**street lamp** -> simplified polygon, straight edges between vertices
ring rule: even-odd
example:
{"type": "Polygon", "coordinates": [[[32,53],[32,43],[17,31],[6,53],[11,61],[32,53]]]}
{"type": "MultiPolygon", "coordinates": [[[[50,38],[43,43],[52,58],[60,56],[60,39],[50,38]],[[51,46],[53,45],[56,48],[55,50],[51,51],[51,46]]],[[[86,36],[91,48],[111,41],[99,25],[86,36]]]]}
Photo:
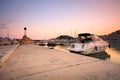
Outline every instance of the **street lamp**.
{"type": "Polygon", "coordinates": [[[28,34],[27,33],[27,30],[26,32],[27,28],[25,26],[24,28],[24,35],[28,34]]]}

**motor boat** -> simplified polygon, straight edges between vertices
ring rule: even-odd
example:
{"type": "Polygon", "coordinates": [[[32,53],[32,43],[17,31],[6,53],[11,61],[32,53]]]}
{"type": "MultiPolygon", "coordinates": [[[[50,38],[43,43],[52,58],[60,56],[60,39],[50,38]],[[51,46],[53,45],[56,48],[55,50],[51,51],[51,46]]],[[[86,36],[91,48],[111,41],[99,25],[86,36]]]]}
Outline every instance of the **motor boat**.
{"type": "Polygon", "coordinates": [[[105,50],[108,46],[109,44],[105,41],[97,36],[93,34],[87,33],[80,33],[82,34],[78,34],[78,37],[76,42],[75,43],[71,43],[70,47],[67,49],[71,52],[78,52],[82,54],[86,54],[84,55],[90,54],[97,53],[105,51],[105,50]]]}

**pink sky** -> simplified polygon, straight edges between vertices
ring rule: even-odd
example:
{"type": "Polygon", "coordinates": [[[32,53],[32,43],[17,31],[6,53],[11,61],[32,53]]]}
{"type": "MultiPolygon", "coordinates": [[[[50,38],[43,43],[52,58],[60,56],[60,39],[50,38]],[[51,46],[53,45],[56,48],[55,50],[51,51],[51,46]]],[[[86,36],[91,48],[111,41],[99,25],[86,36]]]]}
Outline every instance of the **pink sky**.
{"type": "Polygon", "coordinates": [[[45,39],[54,38],[60,35],[70,35],[76,38],[77,34],[85,32],[93,33],[97,35],[101,35],[108,34],[115,31],[120,29],[120,0],[69,0],[43,0],[1,0],[0,3],[0,36],[4,37],[7,36],[7,30],[9,27],[9,33],[11,38],[20,38],[23,36],[24,32],[24,27],[26,27],[28,28],[27,33],[28,36],[33,39],[45,39]],[[2,28],[5,27],[4,29],[2,28]]]}

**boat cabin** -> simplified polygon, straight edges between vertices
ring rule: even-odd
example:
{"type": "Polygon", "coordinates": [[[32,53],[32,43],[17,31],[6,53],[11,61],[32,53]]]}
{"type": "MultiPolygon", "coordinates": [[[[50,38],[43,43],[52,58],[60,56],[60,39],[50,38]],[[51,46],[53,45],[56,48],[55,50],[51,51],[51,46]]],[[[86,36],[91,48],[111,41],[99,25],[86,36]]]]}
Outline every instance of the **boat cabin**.
{"type": "Polygon", "coordinates": [[[88,43],[92,41],[93,41],[92,36],[92,34],[88,33],[81,33],[83,34],[78,34],[78,41],[82,43],[88,43]]]}

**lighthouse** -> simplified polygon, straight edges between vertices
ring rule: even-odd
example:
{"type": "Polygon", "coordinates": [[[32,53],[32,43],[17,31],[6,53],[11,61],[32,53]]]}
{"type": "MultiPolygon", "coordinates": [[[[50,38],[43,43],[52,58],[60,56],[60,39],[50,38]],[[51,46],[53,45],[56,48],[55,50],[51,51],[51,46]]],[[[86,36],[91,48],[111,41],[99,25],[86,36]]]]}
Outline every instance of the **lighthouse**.
{"type": "Polygon", "coordinates": [[[31,40],[28,36],[27,38],[27,29],[28,28],[24,27],[24,34],[20,42],[20,44],[29,44],[33,43],[32,38],[31,40]]]}

